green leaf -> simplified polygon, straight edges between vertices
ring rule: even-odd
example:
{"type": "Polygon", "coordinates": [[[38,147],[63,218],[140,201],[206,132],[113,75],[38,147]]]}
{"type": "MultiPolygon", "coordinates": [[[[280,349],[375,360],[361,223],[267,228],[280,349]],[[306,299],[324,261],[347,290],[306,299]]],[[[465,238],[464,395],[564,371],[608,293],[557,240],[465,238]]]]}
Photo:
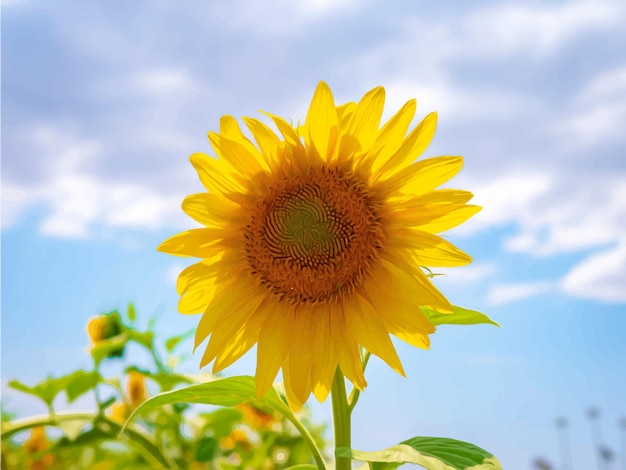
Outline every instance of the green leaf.
{"type": "Polygon", "coordinates": [[[142,345],[150,350],[152,349],[154,333],[150,331],[142,332],[129,328],[127,331],[128,337],[130,341],[134,341],[142,345]]]}
{"type": "Polygon", "coordinates": [[[77,398],[95,387],[99,382],[101,378],[100,374],[98,372],[94,371],[87,372],[83,370],[77,370],[67,376],[66,391],[68,402],[71,403],[77,398]]]}
{"type": "Polygon", "coordinates": [[[199,462],[206,462],[211,461],[214,457],[215,453],[217,449],[218,441],[216,438],[210,437],[204,437],[199,440],[197,449],[196,450],[195,460],[199,462]]]}
{"type": "Polygon", "coordinates": [[[24,393],[33,395],[39,398],[43,401],[50,407],[58,393],[65,389],[68,375],[60,378],[48,377],[35,385],[31,387],[16,380],[12,380],[7,384],[11,387],[24,393]]]}
{"type": "MultiPolygon", "coordinates": [[[[128,422],[136,415],[146,413],[160,406],[176,403],[191,403],[206,404],[231,407],[246,402],[259,402],[256,396],[254,378],[249,376],[234,376],[236,377],[221,378],[205,383],[185,387],[175,390],[161,393],[150,398],[139,406],[130,416],[128,422]]],[[[283,413],[290,414],[290,410],[273,387],[260,402],[272,409],[283,413]]]]}
{"type": "Polygon", "coordinates": [[[195,333],[195,328],[194,328],[182,334],[168,338],[165,343],[165,348],[170,354],[181,341],[190,337],[195,333]]]}
{"type": "Polygon", "coordinates": [[[300,464],[292,466],[291,466],[283,470],[317,470],[318,468],[317,466],[309,464],[300,464]]]}
{"type": "Polygon", "coordinates": [[[190,384],[194,381],[184,375],[183,375],[172,372],[162,372],[152,373],[148,372],[145,375],[155,381],[161,386],[161,390],[168,391],[172,389],[176,385],[181,384],[179,383],[190,384]]]}
{"type": "Polygon", "coordinates": [[[238,409],[228,407],[224,408],[219,408],[209,413],[200,413],[197,415],[205,420],[202,430],[204,434],[208,429],[212,430],[211,435],[218,439],[228,436],[231,432],[236,423],[240,423],[242,419],[242,414],[238,409]]]}
{"type": "Polygon", "coordinates": [[[90,422],[90,420],[80,419],[76,419],[74,420],[64,420],[59,422],[58,425],[70,441],[74,441],[81,433],[86,424],[90,422]]]}
{"type": "Polygon", "coordinates": [[[136,319],[136,310],[133,303],[131,301],[128,305],[127,309],[127,313],[128,319],[132,322],[134,322],[136,319]]]}
{"type": "Polygon", "coordinates": [[[421,311],[432,324],[436,326],[444,324],[466,325],[489,324],[499,327],[501,326],[499,324],[491,319],[486,315],[480,312],[463,308],[462,307],[454,306],[451,314],[440,313],[425,307],[420,307],[421,311]]]}
{"type": "Polygon", "coordinates": [[[347,457],[360,461],[372,462],[369,467],[373,470],[390,470],[398,468],[402,464],[407,463],[418,464],[429,470],[503,470],[497,458],[490,453],[472,444],[448,438],[422,437],[415,437],[402,442],[398,445],[376,452],[363,452],[346,448],[340,448],[336,450],[336,457],[347,457]]]}

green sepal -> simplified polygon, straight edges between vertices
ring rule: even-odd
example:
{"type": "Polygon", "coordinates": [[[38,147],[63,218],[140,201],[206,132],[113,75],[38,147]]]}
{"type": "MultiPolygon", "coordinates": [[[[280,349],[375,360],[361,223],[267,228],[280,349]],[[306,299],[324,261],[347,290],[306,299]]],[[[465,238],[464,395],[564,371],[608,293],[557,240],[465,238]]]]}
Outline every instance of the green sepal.
{"type": "Polygon", "coordinates": [[[500,327],[498,323],[491,319],[486,315],[480,312],[463,308],[457,306],[453,306],[453,313],[440,313],[426,307],[420,307],[421,311],[432,324],[436,326],[445,324],[456,325],[466,325],[489,324],[500,327]]]}

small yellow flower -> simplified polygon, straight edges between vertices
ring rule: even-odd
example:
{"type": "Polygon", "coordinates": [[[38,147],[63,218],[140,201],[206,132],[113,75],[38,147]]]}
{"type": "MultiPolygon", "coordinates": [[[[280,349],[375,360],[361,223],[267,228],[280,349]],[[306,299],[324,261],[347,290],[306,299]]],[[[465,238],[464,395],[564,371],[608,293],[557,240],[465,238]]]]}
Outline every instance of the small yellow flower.
{"type": "Polygon", "coordinates": [[[27,456],[27,468],[31,470],[44,470],[50,467],[54,464],[55,459],[52,453],[41,454],[48,450],[52,447],[46,435],[44,427],[36,427],[31,430],[31,435],[24,443],[24,451],[27,456]]]}
{"type": "MultiPolygon", "coordinates": [[[[112,338],[121,334],[123,330],[123,326],[117,313],[110,313],[90,318],[87,323],[87,332],[91,342],[91,349],[105,340],[112,338]]],[[[122,357],[124,350],[123,346],[122,348],[110,352],[108,357],[122,357]]]]}
{"type": "Polygon", "coordinates": [[[148,394],[146,386],[145,375],[140,372],[132,370],[128,373],[127,392],[130,406],[134,409],[146,400],[148,396],[148,394]]]}
{"type": "Polygon", "coordinates": [[[234,449],[237,445],[241,446],[242,450],[249,451],[252,447],[247,434],[243,430],[239,429],[234,429],[229,435],[219,440],[219,446],[222,451],[229,451],[234,449]]]}
{"type": "Polygon", "coordinates": [[[110,406],[106,411],[106,415],[110,417],[114,421],[120,424],[125,423],[130,414],[129,406],[126,402],[118,401],[110,406]]]}
{"type": "Polygon", "coordinates": [[[181,208],[204,227],[177,234],[159,245],[159,251],[202,259],[184,270],[178,277],[179,311],[186,314],[203,313],[196,332],[195,348],[210,337],[200,367],[214,361],[213,373],[224,370],[257,344],[256,393],[263,397],[281,368],[288,400],[294,408],[302,406],[312,392],[321,402],[327,397],[337,366],[358,390],[366,386],[362,365],[361,347],[384,360],[390,367],[404,376],[402,364],[390,339],[390,333],[416,347],[427,348],[435,328],[420,311],[422,305],[448,314],[452,306],[433,284],[421,267],[450,267],[470,264],[471,257],[437,234],[461,224],[481,208],[466,204],[474,195],[464,190],[436,189],[460,171],[464,159],[456,155],[417,160],[430,143],[435,131],[437,113],[431,113],[409,132],[417,104],[411,99],[381,127],[385,90],[377,86],[359,101],[336,105],[330,88],[321,81],[315,92],[303,126],[293,126],[279,116],[269,115],[280,135],[255,118],[242,118],[257,145],[244,134],[233,116],[221,117],[219,133],[209,132],[209,139],[217,158],[198,152],[189,157],[207,191],[186,197],[181,208]]]}
{"type": "Polygon", "coordinates": [[[267,430],[271,429],[273,424],[279,421],[275,415],[271,413],[268,413],[248,403],[244,403],[235,407],[242,412],[244,422],[253,429],[258,430],[267,430]]]}

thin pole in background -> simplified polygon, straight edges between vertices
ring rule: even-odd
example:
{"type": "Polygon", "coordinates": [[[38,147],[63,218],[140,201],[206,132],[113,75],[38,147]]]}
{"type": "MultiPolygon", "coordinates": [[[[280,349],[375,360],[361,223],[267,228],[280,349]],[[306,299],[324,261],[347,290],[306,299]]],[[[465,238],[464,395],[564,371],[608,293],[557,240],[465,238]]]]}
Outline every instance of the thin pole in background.
{"type": "Polygon", "coordinates": [[[601,435],[601,431],[599,425],[599,420],[600,412],[597,408],[593,407],[587,410],[587,416],[590,422],[591,433],[593,450],[597,458],[598,470],[605,470],[603,457],[601,453],[602,444],[601,435]]]}
{"type": "Polygon", "coordinates": [[[558,438],[561,457],[561,470],[573,470],[573,461],[571,453],[571,449],[569,444],[568,433],[568,421],[566,417],[557,418],[556,423],[558,438]]]}

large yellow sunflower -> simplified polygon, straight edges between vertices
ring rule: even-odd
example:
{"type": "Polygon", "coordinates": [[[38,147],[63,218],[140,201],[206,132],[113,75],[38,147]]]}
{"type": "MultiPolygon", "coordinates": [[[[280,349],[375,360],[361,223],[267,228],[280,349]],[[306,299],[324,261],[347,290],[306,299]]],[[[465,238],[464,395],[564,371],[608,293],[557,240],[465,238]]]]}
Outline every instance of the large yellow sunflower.
{"type": "Polygon", "coordinates": [[[443,156],[415,162],[429,144],[435,131],[436,113],[432,113],[407,134],[417,103],[411,99],[380,128],[385,92],[381,86],[369,91],[359,102],[336,105],[331,91],[325,82],[319,82],[303,125],[294,127],[280,117],[269,114],[280,135],[255,118],[243,118],[256,146],[242,131],[234,117],[222,116],[219,133],[209,132],[209,139],[217,158],[198,152],[189,157],[207,191],[186,197],[181,208],[204,227],[177,234],[159,245],[160,252],[203,259],[182,271],[178,279],[179,311],[186,314],[202,313],[195,337],[196,347],[210,336],[200,367],[214,361],[213,372],[225,369],[257,343],[256,389],[260,397],[265,394],[282,367],[288,401],[296,408],[304,403],[312,391],[321,402],[327,397],[337,367],[360,390],[366,386],[362,365],[362,348],[378,356],[397,372],[405,375],[389,333],[419,348],[429,348],[429,334],[436,330],[420,311],[420,306],[451,313],[451,305],[424,274],[423,267],[448,267],[469,264],[471,257],[435,234],[459,225],[481,208],[466,204],[473,195],[466,191],[436,188],[454,176],[462,167],[462,156],[443,156]]]}

